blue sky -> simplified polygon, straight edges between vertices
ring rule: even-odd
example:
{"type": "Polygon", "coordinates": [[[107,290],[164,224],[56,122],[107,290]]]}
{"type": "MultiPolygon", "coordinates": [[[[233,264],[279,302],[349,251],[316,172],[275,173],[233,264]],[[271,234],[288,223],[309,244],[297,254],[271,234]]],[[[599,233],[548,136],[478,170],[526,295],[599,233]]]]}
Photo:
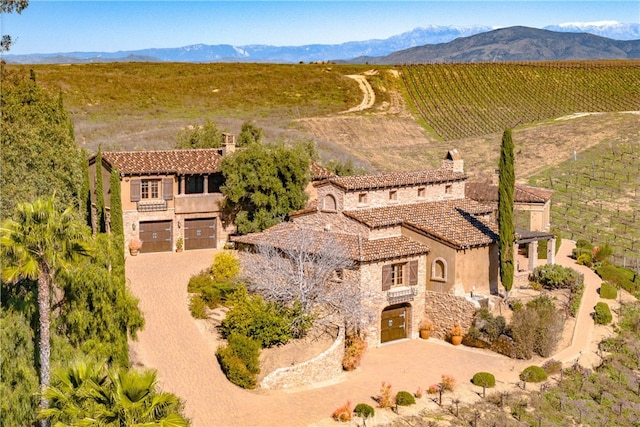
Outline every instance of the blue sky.
{"type": "Polygon", "coordinates": [[[388,37],[429,25],[483,25],[497,27],[520,25],[535,27],[571,22],[617,21],[624,23],[640,23],[640,0],[611,1],[581,0],[555,1],[548,0],[448,1],[415,0],[411,1],[380,0],[314,1],[222,1],[212,0],[190,1],[65,1],[31,0],[29,6],[20,14],[1,15],[0,21],[2,34],[9,34],[17,41],[10,53],[15,54],[85,51],[103,51],[110,52],[148,48],[177,47],[200,43],[241,45],[262,44],[295,46],[309,44],[329,44],[388,37]]]}

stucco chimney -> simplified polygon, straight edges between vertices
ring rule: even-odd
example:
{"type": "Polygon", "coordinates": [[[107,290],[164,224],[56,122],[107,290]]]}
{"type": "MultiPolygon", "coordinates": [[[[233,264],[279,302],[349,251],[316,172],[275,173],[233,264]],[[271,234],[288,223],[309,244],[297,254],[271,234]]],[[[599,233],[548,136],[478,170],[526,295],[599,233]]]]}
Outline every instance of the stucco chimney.
{"type": "Polygon", "coordinates": [[[464,162],[460,153],[457,148],[452,150],[448,151],[446,155],[442,161],[442,168],[452,170],[455,172],[464,172],[464,162]]]}
{"type": "Polygon", "coordinates": [[[227,133],[223,133],[222,155],[225,156],[234,152],[235,152],[236,146],[236,136],[233,134],[227,133]]]}

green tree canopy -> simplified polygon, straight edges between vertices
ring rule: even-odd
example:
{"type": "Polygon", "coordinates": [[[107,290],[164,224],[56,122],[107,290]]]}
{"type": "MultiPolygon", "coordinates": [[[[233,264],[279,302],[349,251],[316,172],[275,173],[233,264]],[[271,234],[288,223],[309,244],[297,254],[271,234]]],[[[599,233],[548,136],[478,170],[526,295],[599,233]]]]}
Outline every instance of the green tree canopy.
{"type": "Polygon", "coordinates": [[[240,147],[249,145],[254,143],[258,143],[262,142],[263,137],[263,133],[262,129],[253,125],[249,123],[244,123],[242,126],[241,131],[238,137],[237,145],[240,147]]]}
{"type": "Polygon", "coordinates": [[[499,246],[500,276],[501,282],[506,291],[507,298],[510,291],[512,289],[514,277],[514,247],[515,237],[514,214],[515,175],[514,154],[514,148],[511,129],[506,129],[502,139],[499,165],[498,206],[499,246]]]}
{"type": "Polygon", "coordinates": [[[182,149],[205,148],[217,148],[222,147],[222,131],[220,131],[215,123],[207,120],[203,125],[194,124],[179,132],[177,137],[176,148],[182,149]]]}
{"type": "Polygon", "coordinates": [[[0,200],[0,220],[9,217],[14,211],[15,206],[22,202],[30,202],[41,196],[48,196],[55,192],[57,199],[62,206],[80,206],[79,196],[82,180],[82,164],[85,160],[75,141],[71,121],[62,104],[61,99],[52,97],[42,90],[33,80],[17,74],[8,72],[3,67],[1,71],[2,87],[0,94],[0,104],[2,108],[2,130],[0,134],[0,171],[0,186],[2,193],[0,200]]]}
{"type": "Polygon", "coordinates": [[[300,209],[306,204],[307,196],[304,190],[310,179],[311,148],[305,144],[296,144],[292,148],[281,143],[273,145],[253,144],[242,150],[238,151],[223,160],[221,170],[226,180],[222,190],[225,197],[225,212],[235,223],[242,234],[261,231],[282,221],[289,212],[300,209]]]}

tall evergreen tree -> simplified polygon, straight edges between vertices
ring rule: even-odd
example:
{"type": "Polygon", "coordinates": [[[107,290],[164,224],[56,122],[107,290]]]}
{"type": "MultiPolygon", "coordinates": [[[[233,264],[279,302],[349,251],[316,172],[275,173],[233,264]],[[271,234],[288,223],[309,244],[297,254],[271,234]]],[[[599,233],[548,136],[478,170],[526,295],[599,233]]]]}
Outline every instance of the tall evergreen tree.
{"type": "Polygon", "coordinates": [[[116,264],[121,265],[124,269],[124,236],[123,213],[121,197],[120,176],[117,169],[113,168],[111,172],[110,181],[110,225],[111,237],[114,244],[115,254],[117,260],[116,264]]]}
{"type": "Polygon", "coordinates": [[[104,192],[104,187],[102,173],[102,160],[101,149],[99,149],[96,158],[95,188],[96,208],[96,225],[98,234],[106,231],[106,218],[104,192]]]}
{"type": "Polygon", "coordinates": [[[515,173],[514,156],[514,146],[511,129],[504,130],[502,139],[499,165],[498,208],[500,277],[502,284],[506,291],[506,297],[508,297],[513,285],[514,275],[514,245],[515,237],[514,214],[515,173]]]}
{"type": "MultiPolygon", "coordinates": [[[[89,227],[92,227],[92,215],[91,196],[91,192],[89,171],[88,162],[84,160],[82,170],[82,184],[81,191],[79,199],[80,209],[80,213],[83,217],[89,227]]],[[[84,149],[82,154],[85,154],[84,149]]],[[[86,158],[86,155],[82,156],[86,158]]]]}

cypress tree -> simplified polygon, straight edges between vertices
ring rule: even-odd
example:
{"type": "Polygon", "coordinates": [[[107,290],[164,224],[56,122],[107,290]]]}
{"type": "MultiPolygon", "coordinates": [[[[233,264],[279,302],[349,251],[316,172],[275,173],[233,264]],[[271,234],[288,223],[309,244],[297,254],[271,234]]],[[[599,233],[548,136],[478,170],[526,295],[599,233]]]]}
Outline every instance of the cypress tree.
{"type": "Polygon", "coordinates": [[[119,172],[115,168],[111,170],[110,183],[110,224],[111,238],[113,242],[115,252],[116,262],[117,265],[124,267],[124,236],[123,213],[121,199],[121,192],[119,172]]]}
{"type": "MultiPolygon", "coordinates": [[[[79,199],[80,211],[89,227],[92,227],[92,219],[91,196],[90,180],[88,162],[84,160],[82,170],[83,178],[81,190],[79,199]]],[[[82,149],[83,156],[86,160],[86,152],[82,149]]]]}
{"type": "Polygon", "coordinates": [[[502,140],[499,166],[498,211],[499,245],[500,277],[501,282],[505,289],[507,299],[513,286],[514,274],[514,241],[515,237],[514,216],[515,169],[514,164],[514,147],[512,136],[511,129],[505,129],[502,140]]]}
{"type": "Polygon", "coordinates": [[[102,174],[102,159],[101,150],[99,150],[96,157],[95,191],[96,203],[96,215],[97,213],[96,222],[97,232],[102,233],[106,231],[105,207],[104,190],[102,174]]]}

